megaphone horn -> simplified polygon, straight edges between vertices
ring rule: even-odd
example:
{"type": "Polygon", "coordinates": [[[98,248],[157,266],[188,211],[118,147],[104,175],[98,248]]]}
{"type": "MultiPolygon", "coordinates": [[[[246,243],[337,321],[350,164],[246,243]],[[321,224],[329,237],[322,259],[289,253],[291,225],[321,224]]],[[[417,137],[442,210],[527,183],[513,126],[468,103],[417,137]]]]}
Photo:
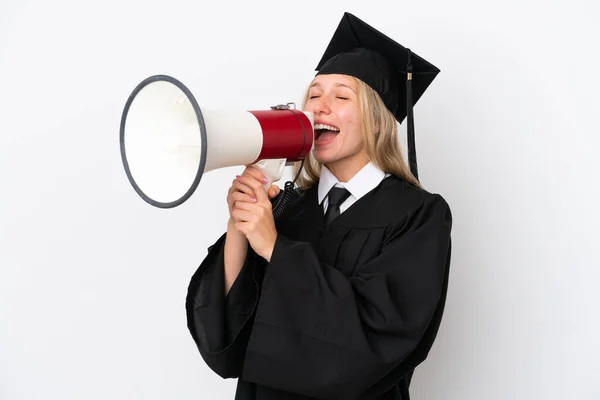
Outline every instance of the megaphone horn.
{"type": "Polygon", "coordinates": [[[204,173],[215,169],[239,165],[252,165],[262,170],[268,181],[266,187],[280,179],[286,164],[303,160],[312,148],[314,140],[314,122],[312,113],[299,111],[287,104],[274,106],[267,110],[213,110],[200,107],[190,90],[178,80],[168,75],[155,75],[145,79],[137,85],[126,102],[120,125],[120,142],[121,158],[129,181],[139,196],[148,203],[158,208],[171,208],[181,204],[191,197],[199,184],[204,173]]]}

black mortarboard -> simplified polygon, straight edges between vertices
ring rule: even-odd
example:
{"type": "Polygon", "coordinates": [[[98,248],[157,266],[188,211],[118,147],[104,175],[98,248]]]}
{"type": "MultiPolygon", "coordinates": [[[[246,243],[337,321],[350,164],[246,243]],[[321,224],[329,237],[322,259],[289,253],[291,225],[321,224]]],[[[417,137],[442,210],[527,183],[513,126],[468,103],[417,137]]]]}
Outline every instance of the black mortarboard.
{"type": "Polygon", "coordinates": [[[345,12],[323,56],[316,69],[318,74],[343,74],[353,76],[363,81],[376,91],[381,97],[384,103],[400,123],[407,117],[408,145],[409,164],[412,173],[418,178],[414,133],[413,107],[440,71],[438,68],[372,27],[353,15],[345,12]]]}

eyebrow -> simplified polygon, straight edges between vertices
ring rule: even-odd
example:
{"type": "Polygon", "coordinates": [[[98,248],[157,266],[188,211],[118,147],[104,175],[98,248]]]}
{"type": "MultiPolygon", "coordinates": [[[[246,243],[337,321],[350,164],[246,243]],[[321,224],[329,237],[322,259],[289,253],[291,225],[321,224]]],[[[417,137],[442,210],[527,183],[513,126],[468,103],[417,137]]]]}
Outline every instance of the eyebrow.
{"type": "MultiPolygon", "coordinates": [[[[349,89],[353,91],[354,92],[356,92],[353,88],[348,85],[341,83],[336,83],[335,86],[338,87],[344,87],[349,89]]],[[[310,87],[310,88],[315,87],[321,87],[321,84],[318,82],[314,82],[310,87]]]]}

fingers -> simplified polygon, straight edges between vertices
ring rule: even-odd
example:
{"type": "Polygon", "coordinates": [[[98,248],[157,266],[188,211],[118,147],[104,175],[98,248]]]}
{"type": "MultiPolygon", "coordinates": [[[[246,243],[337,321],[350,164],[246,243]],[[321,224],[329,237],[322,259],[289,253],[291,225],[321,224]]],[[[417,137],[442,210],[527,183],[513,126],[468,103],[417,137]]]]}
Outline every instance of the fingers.
{"type": "Polygon", "coordinates": [[[241,204],[245,203],[248,204],[252,203],[252,204],[257,202],[256,198],[241,192],[234,192],[228,196],[228,204],[230,213],[241,204]]]}
{"type": "MultiPolygon", "coordinates": [[[[268,192],[264,186],[265,182],[261,181],[264,177],[257,168],[248,167],[242,175],[237,175],[228,192],[227,200],[231,216],[233,216],[233,211],[237,208],[256,213],[256,208],[249,207],[257,203],[266,211],[270,211],[271,205],[269,199],[277,196],[281,190],[277,185],[270,185],[268,192]]],[[[257,213],[262,216],[264,210],[259,210],[257,213]]]]}
{"type": "Polygon", "coordinates": [[[245,193],[237,192],[233,192],[228,196],[227,201],[229,205],[230,209],[230,211],[234,209],[240,202],[252,203],[256,203],[257,199],[254,197],[245,193]]]}
{"type": "Polygon", "coordinates": [[[263,185],[268,181],[263,177],[262,180],[258,180],[250,175],[243,175],[235,178],[243,185],[251,189],[254,195],[259,201],[264,200],[268,200],[267,192],[263,185]]]}
{"type": "Polygon", "coordinates": [[[236,207],[231,213],[231,215],[236,223],[242,222],[246,222],[255,221],[257,217],[254,213],[248,210],[242,209],[238,207],[236,207]]]}
{"type": "Polygon", "coordinates": [[[247,176],[239,176],[236,178],[242,186],[250,188],[254,195],[250,195],[243,193],[234,193],[229,196],[232,202],[231,214],[234,218],[244,218],[248,221],[251,214],[260,219],[264,217],[269,213],[272,213],[272,206],[270,201],[269,201],[267,192],[264,187],[264,183],[257,180],[254,177],[246,175],[247,176]],[[234,213],[234,211],[240,211],[241,213],[234,213]]]}
{"type": "Polygon", "coordinates": [[[240,201],[235,203],[235,208],[236,210],[240,210],[247,211],[259,217],[262,217],[265,213],[267,211],[265,207],[258,204],[253,204],[256,202],[250,202],[240,201]]]}
{"type": "Polygon", "coordinates": [[[234,192],[230,194],[230,197],[232,204],[239,202],[256,203],[257,199],[254,197],[245,193],[238,192],[234,192]]]}
{"type": "Polygon", "coordinates": [[[246,194],[252,197],[256,194],[254,194],[254,189],[246,183],[240,179],[238,179],[242,176],[237,176],[232,183],[232,185],[230,188],[229,193],[234,193],[232,192],[238,191],[246,194]]]}
{"type": "Polygon", "coordinates": [[[242,174],[243,175],[249,175],[256,179],[257,180],[261,181],[265,177],[261,170],[255,167],[251,166],[247,166],[242,174]]]}
{"type": "MultiPolygon", "coordinates": [[[[238,200],[251,201],[251,198],[254,197],[254,189],[240,182],[236,179],[228,191],[228,195],[239,192],[243,193],[248,197],[244,198],[235,198],[238,200]]],[[[271,185],[268,191],[268,197],[271,199],[275,197],[280,193],[281,189],[278,185],[271,185]]]]}

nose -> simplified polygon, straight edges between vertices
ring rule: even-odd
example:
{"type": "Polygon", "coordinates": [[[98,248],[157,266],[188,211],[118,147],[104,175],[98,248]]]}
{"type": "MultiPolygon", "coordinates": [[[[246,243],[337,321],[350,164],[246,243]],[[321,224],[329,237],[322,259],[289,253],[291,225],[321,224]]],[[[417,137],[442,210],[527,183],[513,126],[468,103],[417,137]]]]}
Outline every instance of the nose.
{"type": "Polygon", "coordinates": [[[326,96],[322,95],[324,96],[319,96],[318,98],[314,99],[313,105],[315,114],[329,114],[331,111],[329,103],[326,96]]]}

